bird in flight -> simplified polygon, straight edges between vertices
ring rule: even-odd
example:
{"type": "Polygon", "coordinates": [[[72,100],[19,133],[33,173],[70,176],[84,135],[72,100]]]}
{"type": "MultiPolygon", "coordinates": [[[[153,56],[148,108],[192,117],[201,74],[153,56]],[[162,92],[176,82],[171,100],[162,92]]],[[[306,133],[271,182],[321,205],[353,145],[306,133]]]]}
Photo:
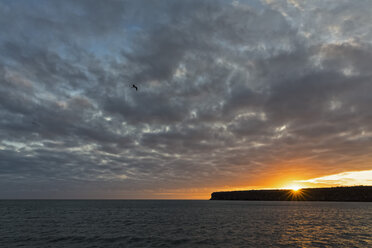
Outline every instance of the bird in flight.
{"type": "Polygon", "coordinates": [[[138,87],[137,86],[133,84],[132,87],[133,88],[137,89],[135,90],[138,91],[138,87]]]}

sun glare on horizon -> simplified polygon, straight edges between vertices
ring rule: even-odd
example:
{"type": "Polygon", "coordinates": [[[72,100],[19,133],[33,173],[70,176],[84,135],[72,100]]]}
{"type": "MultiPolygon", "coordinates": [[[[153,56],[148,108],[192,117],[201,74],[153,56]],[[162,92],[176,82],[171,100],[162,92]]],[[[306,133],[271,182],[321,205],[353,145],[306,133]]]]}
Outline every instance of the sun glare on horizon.
{"type": "Polygon", "coordinates": [[[297,191],[302,188],[298,186],[294,186],[290,188],[294,191],[297,191]]]}
{"type": "Polygon", "coordinates": [[[298,185],[290,185],[282,188],[285,189],[289,189],[296,192],[297,191],[299,191],[302,187],[298,185]]]}

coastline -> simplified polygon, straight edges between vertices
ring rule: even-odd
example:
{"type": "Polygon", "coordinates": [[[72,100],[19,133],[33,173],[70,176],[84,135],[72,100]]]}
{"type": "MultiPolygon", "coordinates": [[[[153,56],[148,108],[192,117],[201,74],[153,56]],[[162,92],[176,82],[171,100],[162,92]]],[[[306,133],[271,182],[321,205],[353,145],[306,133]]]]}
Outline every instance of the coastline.
{"type": "Polygon", "coordinates": [[[297,190],[297,191],[286,189],[259,190],[237,191],[230,191],[212,192],[210,200],[235,200],[258,201],[335,201],[346,202],[350,201],[359,202],[372,202],[372,186],[351,186],[349,187],[342,187],[320,188],[305,188],[297,190]]]}

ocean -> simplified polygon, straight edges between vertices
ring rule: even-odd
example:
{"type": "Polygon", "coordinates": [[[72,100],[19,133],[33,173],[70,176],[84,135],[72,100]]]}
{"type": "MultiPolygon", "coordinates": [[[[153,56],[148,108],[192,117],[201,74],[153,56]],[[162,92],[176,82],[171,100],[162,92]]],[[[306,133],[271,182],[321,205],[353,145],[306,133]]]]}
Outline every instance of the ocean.
{"type": "Polygon", "coordinates": [[[154,200],[0,200],[0,247],[136,247],[372,247],[372,203],[362,202],[289,202],[233,201],[154,200]]]}

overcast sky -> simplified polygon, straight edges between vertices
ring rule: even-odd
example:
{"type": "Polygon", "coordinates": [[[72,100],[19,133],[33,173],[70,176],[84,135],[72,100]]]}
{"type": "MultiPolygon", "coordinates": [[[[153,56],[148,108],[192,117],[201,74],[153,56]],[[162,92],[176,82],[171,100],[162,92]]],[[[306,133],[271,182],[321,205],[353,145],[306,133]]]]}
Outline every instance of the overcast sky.
{"type": "Polygon", "coordinates": [[[333,174],[372,169],[372,0],[325,0],[180,1],[82,1],[2,0],[0,7],[0,198],[207,198],[212,191],[229,188],[278,187],[287,180],[308,180],[333,174]],[[138,91],[129,87],[133,82],[139,87],[138,91]]]}

